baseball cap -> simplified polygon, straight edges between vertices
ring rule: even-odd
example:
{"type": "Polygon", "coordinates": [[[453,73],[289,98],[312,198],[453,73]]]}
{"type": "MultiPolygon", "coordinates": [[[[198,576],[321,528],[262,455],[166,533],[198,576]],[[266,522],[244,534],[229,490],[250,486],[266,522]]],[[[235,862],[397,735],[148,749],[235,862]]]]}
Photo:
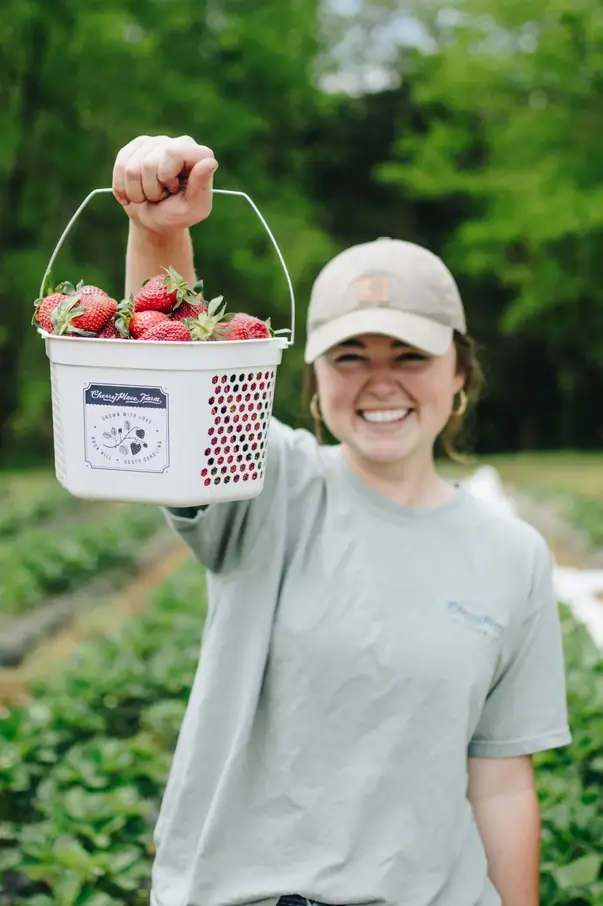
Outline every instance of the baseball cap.
{"type": "Polygon", "coordinates": [[[336,255],[320,272],[313,286],[308,310],[305,361],[309,364],[332,347],[359,334],[372,333],[388,335],[432,355],[443,355],[450,347],[454,330],[466,334],[466,320],[459,289],[450,271],[439,257],[425,248],[408,241],[383,237],[373,241],[353,246],[336,255]]]}

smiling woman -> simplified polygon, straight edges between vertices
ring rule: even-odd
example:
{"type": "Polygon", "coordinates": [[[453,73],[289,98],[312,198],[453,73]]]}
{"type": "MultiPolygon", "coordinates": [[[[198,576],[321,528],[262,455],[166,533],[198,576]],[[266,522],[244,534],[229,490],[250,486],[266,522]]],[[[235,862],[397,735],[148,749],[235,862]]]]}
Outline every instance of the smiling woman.
{"type": "Polygon", "coordinates": [[[323,420],[338,440],[349,463],[371,485],[402,504],[438,504],[456,492],[436,475],[433,454],[435,440],[441,435],[449,451],[465,410],[476,400],[481,384],[481,372],[471,339],[467,336],[463,306],[454,279],[441,260],[424,248],[400,240],[382,239],[346,250],[330,262],[316,280],[309,309],[306,360],[310,368],[306,386],[311,390],[311,409],[316,424],[323,420]]]}
{"type": "MultiPolygon", "coordinates": [[[[435,434],[439,436],[444,452],[452,459],[460,459],[454,443],[462,432],[464,418],[477,403],[483,384],[483,372],[476,353],[475,342],[467,335],[455,331],[453,337],[453,353],[455,361],[455,379],[462,378],[462,385],[454,396],[452,408],[441,431],[435,434]]],[[[328,358],[332,362],[339,353],[337,360],[345,371],[352,370],[351,363],[356,362],[355,372],[359,374],[361,361],[365,370],[370,368],[376,351],[389,347],[392,358],[397,360],[397,373],[401,375],[404,364],[408,373],[418,373],[421,362],[425,366],[431,357],[398,341],[374,335],[347,340],[334,350],[328,358]]],[[[315,365],[308,364],[304,377],[303,398],[313,417],[315,434],[320,443],[324,442],[323,421],[315,365]]],[[[362,413],[365,419],[372,423],[400,422],[414,407],[408,406],[392,412],[382,411],[383,407],[375,405],[362,413]]]]}
{"type": "MultiPolygon", "coordinates": [[[[380,479],[399,482],[415,463],[424,465],[434,444],[450,415],[453,397],[463,388],[464,375],[457,370],[454,345],[442,356],[431,356],[385,336],[368,334],[340,343],[315,362],[318,398],[321,402],[324,417],[344,446],[347,456],[359,471],[372,477],[375,483],[380,479]]],[[[446,485],[447,494],[455,492],[446,485]]]]}
{"type": "MultiPolygon", "coordinates": [[[[212,505],[204,510],[170,510],[166,517],[208,572],[209,612],[201,656],[155,834],[157,849],[152,882],[152,906],[303,906],[308,903],[443,906],[538,906],[538,811],[530,754],[569,743],[562,646],[549,552],[541,536],[521,520],[505,516],[436,474],[433,443],[454,431],[479,391],[480,376],[457,285],[445,264],[428,250],[403,240],[379,239],[343,251],[318,274],[310,299],[305,360],[311,370],[313,415],[323,422],[338,443],[326,446],[310,433],[271,420],[264,490],[252,500],[212,505]]],[[[213,152],[188,137],[164,137],[137,139],[118,154],[113,185],[131,220],[127,260],[128,287],[166,263],[195,278],[188,227],[210,214],[213,152]]]]}

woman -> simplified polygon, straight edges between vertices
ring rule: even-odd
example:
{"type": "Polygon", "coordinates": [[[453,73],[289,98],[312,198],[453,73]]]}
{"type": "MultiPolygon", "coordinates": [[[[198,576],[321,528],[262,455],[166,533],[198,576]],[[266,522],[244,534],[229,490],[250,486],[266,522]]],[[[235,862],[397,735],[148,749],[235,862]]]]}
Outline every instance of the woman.
{"type": "MultiPolygon", "coordinates": [[[[314,381],[313,412],[340,444],[323,448],[308,432],[292,430],[272,419],[265,487],[255,500],[168,513],[169,520],[208,571],[209,609],[202,654],[157,825],[152,901],[157,906],[224,906],[257,903],[389,904],[399,906],[535,906],[538,902],[539,814],[530,755],[569,743],[562,648],[548,548],[528,524],[499,514],[437,475],[432,451],[437,437],[456,426],[479,376],[457,286],[440,258],[410,243],[383,239],[347,250],[327,264],[314,285],[309,309],[306,357],[314,381]]],[[[135,291],[144,278],[170,263],[190,281],[195,279],[188,228],[210,215],[214,153],[190,139],[141,136],[119,152],[114,169],[114,192],[130,217],[126,291],[135,291]]]]}

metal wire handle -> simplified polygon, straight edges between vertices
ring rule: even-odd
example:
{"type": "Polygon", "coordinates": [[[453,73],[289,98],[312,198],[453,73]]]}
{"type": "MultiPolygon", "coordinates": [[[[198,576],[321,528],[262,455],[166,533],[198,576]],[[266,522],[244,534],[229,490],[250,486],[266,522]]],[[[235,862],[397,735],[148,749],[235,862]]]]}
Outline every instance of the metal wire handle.
{"type": "MultiPolygon", "coordinates": [[[[291,314],[291,324],[290,337],[286,342],[288,346],[293,345],[295,337],[295,297],[292,282],[287,267],[280,249],[265,219],[253,201],[247,194],[235,190],[213,189],[211,193],[225,195],[238,196],[247,200],[257,215],[265,229],[274,247],[285,274],[290,296],[291,314]]],[[[63,244],[75,222],[88,203],[95,195],[105,193],[112,193],[112,188],[99,188],[90,192],[72,216],[59,239],[51,256],[42,280],[39,295],[43,296],[48,276],[51,271],[57,256],[63,244]]]]}

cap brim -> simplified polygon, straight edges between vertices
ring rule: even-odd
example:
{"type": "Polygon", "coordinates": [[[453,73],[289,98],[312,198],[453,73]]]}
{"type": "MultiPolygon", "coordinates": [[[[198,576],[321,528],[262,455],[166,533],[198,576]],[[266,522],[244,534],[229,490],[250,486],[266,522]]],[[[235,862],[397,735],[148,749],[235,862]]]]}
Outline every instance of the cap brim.
{"type": "Polygon", "coordinates": [[[444,355],[450,348],[453,337],[453,328],[416,314],[387,308],[371,308],[369,309],[358,309],[317,327],[311,331],[306,344],[305,355],[305,363],[311,363],[334,346],[361,334],[376,334],[390,336],[408,345],[435,356],[444,355]]]}

